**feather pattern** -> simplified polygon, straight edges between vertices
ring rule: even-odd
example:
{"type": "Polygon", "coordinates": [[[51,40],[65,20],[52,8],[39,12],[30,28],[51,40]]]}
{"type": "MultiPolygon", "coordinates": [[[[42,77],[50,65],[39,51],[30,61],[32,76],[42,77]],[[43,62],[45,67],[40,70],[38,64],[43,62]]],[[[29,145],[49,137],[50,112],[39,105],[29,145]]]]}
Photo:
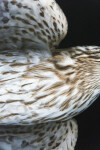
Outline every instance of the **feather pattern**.
{"type": "Polygon", "coordinates": [[[58,46],[61,41],[65,36],[67,32],[68,24],[65,16],[61,9],[58,5],[55,0],[10,0],[0,0],[0,150],[52,150],[50,149],[59,150],[74,150],[77,138],[78,127],[76,121],[72,119],[68,120],[69,119],[83,111],[92,104],[100,92],[100,47],[95,47],[91,46],[70,48],[65,50],[55,50],[56,46],[58,46]],[[62,121],[60,122],[53,122],[55,121],[62,121]]]}
{"type": "Polygon", "coordinates": [[[99,94],[100,90],[100,81],[99,77],[100,73],[100,47],[77,47],[68,49],[53,57],[45,59],[41,61],[41,57],[38,64],[34,64],[34,59],[26,59],[26,57],[20,55],[15,61],[15,57],[12,51],[11,59],[6,60],[9,53],[1,54],[0,59],[0,107],[1,113],[0,120],[0,124],[32,124],[46,122],[50,121],[65,120],[69,119],[78,114],[90,106],[99,94]]]}
{"type": "Polygon", "coordinates": [[[74,150],[75,145],[76,143],[78,131],[77,131],[78,129],[76,121],[73,119],[70,120],[65,122],[56,122],[52,123],[40,124],[32,126],[4,126],[0,126],[0,150],[54,150],[52,149],[59,150],[74,150]]]}
{"type": "Polygon", "coordinates": [[[20,0],[0,0],[0,50],[6,50],[10,49],[15,50],[23,50],[27,49],[40,50],[42,54],[43,50],[50,52],[50,48],[53,48],[58,45],[65,36],[66,35],[68,26],[66,18],[60,7],[58,5],[55,0],[20,0]]]}

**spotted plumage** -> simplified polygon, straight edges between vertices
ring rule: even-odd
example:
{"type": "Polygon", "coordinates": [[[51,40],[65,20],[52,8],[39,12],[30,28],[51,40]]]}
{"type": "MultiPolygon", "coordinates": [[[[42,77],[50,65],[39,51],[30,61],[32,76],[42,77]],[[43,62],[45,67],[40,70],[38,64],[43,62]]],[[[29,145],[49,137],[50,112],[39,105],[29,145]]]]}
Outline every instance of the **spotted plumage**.
{"type": "Polygon", "coordinates": [[[51,124],[50,123],[34,125],[35,126],[1,126],[0,129],[0,150],[74,150],[75,144],[76,144],[77,136],[78,132],[77,125],[76,121],[73,119],[70,120],[65,122],[55,122],[51,124]]]}
{"type": "Polygon", "coordinates": [[[76,121],[72,119],[68,120],[78,114],[90,106],[99,94],[100,88],[100,76],[99,78],[100,70],[100,47],[77,47],[64,50],[54,50],[65,36],[67,32],[68,24],[65,16],[55,0],[0,0],[0,150],[74,150],[77,139],[77,135],[78,129],[76,121]]]}
{"type": "Polygon", "coordinates": [[[67,23],[66,18],[62,11],[58,5],[55,1],[55,0],[9,0],[0,0],[0,49],[10,49],[14,50],[19,49],[23,50],[26,49],[45,49],[49,51],[49,49],[55,47],[56,45],[57,47],[60,42],[65,36],[67,32],[67,23]]]}
{"type": "MultiPolygon", "coordinates": [[[[9,81],[16,78],[17,80],[21,76],[23,76],[27,69],[34,66],[39,64],[43,61],[52,56],[51,52],[50,50],[55,48],[65,36],[67,32],[67,26],[68,26],[66,18],[59,6],[58,6],[54,0],[21,0],[23,1],[17,0],[1,0],[0,3],[0,76],[0,89],[1,89],[0,96],[0,105],[1,103],[0,109],[4,108],[6,111],[0,110],[1,115],[0,120],[0,150],[49,150],[53,149],[58,150],[74,150],[77,138],[77,124],[74,120],[70,120],[65,122],[49,123],[39,125],[34,122],[30,123],[26,121],[27,123],[24,122],[25,126],[18,126],[21,124],[19,119],[24,111],[27,107],[27,115],[29,114],[32,116],[28,116],[28,119],[31,120],[31,117],[34,118],[36,114],[28,112],[28,109],[32,110],[30,106],[28,107],[26,105],[23,109],[19,99],[22,97],[30,101],[30,94],[29,89],[21,89],[18,93],[12,91],[17,88],[14,84],[13,90],[8,88],[12,88],[12,84],[9,81]],[[6,104],[11,104],[9,106],[14,108],[19,113],[20,117],[17,118],[16,113],[9,114],[10,109],[8,107],[8,113],[4,106],[6,104]],[[14,95],[19,94],[18,102],[14,95]],[[3,117],[9,118],[10,116],[10,120],[8,118],[8,123],[3,117]],[[16,108],[12,107],[14,103],[16,108]],[[16,107],[17,105],[19,102],[19,107],[16,107]],[[8,96],[11,92],[11,97],[8,96]],[[29,98],[27,94],[27,93],[29,92],[29,98]],[[12,119],[13,115],[16,116],[12,119]],[[29,125],[33,123],[35,125],[29,125]],[[16,121],[12,120],[15,118],[16,121]]],[[[24,76],[25,82],[22,86],[24,88],[30,84],[28,79],[28,84],[24,76]]],[[[19,84],[21,83],[19,80],[19,84]]]]}
{"type": "Polygon", "coordinates": [[[67,49],[65,51],[61,51],[60,53],[53,57],[45,59],[40,58],[40,62],[35,65],[33,61],[34,59],[29,58],[27,54],[27,59],[23,54],[16,57],[15,52],[7,52],[7,53],[3,51],[3,53],[0,57],[0,61],[1,65],[0,70],[0,108],[1,112],[0,123],[3,124],[32,124],[58,120],[67,120],[78,114],[90,106],[99,94],[100,90],[100,81],[99,77],[100,71],[100,47],[75,47],[77,48],[67,49]],[[7,61],[7,56],[9,59],[11,54],[11,59],[7,61]]]}

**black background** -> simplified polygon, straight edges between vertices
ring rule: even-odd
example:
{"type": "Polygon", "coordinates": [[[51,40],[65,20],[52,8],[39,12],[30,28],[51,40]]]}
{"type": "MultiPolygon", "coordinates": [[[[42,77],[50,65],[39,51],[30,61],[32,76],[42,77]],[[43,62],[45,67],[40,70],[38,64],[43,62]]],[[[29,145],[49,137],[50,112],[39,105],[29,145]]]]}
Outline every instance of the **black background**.
{"type": "MultiPolygon", "coordinates": [[[[60,45],[60,47],[64,47],[63,48],[67,47],[81,45],[79,46],[86,45],[96,45],[100,46],[100,0],[55,0],[57,1],[67,17],[69,25],[68,29],[68,33],[66,37],[60,45]]],[[[79,128],[79,135],[77,145],[75,150],[100,150],[100,96],[92,105],[90,108],[78,116],[76,118],[78,122],[79,128]]]]}

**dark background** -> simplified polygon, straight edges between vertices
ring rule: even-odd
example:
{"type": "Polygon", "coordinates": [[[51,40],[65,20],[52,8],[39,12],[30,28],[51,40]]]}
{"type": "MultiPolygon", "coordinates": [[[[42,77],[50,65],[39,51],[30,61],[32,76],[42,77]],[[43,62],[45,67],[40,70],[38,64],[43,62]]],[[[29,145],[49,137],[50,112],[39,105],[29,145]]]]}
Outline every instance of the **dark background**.
{"type": "MultiPolygon", "coordinates": [[[[67,17],[68,21],[69,24],[67,37],[64,39],[60,46],[64,48],[67,47],[81,45],[79,46],[86,45],[96,45],[100,46],[100,0],[56,0],[59,4],[60,6],[63,10],[67,17]]],[[[100,150],[100,96],[92,105],[90,108],[78,116],[76,118],[78,122],[79,128],[79,135],[77,145],[75,150],[100,150]]]]}

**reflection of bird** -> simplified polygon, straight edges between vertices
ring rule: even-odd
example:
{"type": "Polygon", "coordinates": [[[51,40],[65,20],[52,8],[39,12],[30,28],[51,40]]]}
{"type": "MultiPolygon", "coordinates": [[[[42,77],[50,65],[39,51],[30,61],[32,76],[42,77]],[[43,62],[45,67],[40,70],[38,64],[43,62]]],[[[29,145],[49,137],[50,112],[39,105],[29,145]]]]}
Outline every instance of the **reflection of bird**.
{"type": "Polygon", "coordinates": [[[75,121],[74,120],[70,120],[66,122],[61,122],[55,123],[57,122],[52,123],[40,124],[32,126],[1,126],[0,129],[0,150],[75,150],[72,148],[74,148],[77,138],[77,125],[75,121]]]}

